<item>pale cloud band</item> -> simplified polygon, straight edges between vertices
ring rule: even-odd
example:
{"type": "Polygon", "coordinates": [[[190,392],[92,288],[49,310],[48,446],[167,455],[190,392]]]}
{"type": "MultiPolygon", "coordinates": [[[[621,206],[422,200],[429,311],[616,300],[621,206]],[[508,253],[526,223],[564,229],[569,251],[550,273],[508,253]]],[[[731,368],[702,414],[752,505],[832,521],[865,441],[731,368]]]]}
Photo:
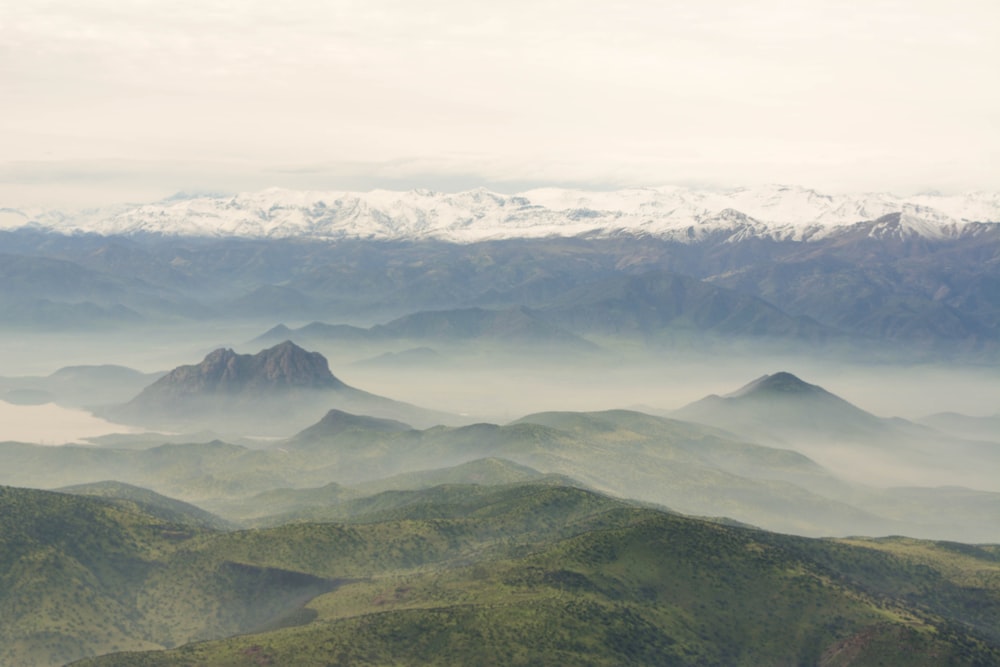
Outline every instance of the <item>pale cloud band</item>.
{"type": "Polygon", "coordinates": [[[201,189],[249,189],[273,184],[289,187],[358,187],[409,183],[439,188],[442,182],[645,184],[686,181],[739,185],[783,181],[831,189],[996,189],[1000,159],[1000,99],[993,84],[1000,57],[1000,6],[990,2],[808,2],[750,1],[601,3],[593,2],[285,2],[29,2],[6,8],[0,26],[0,77],[4,90],[0,195],[8,200],[19,192],[49,193],[91,179],[92,194],[127,199],[199,185],[201,189]]]}

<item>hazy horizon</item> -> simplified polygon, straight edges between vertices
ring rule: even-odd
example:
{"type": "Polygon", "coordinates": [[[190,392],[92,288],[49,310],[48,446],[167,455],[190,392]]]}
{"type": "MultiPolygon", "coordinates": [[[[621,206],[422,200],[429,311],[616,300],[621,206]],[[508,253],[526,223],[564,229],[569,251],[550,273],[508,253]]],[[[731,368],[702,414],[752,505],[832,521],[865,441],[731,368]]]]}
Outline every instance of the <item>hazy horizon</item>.
{"type": "MultiPolygon", "coordinates": [[[[302,346],[326,355],[332,374],[353,387],[420,406],[503,423],[540,411],[591,411],[621,408],[663,413],[712,394],[727,394],[765,374],[788,371],[880,417],[920,418],[947,410],[973,416],[990,416],[1000,413],[998,367],[937,362],[875,364],[841,355],[759,349],[755,351],[721,345],[714,351],[689,348],[638,350],[625,345],[587,361],[525,350],[523,355],[489,345],[451,345],[441,341],[432,344],[440,356],[432,361],[415,364],[362,364],[384,352],[399,352],[414,344],[390,341],[383,344],[345,345],[334,343],[302,346]]],[[[197,364],[213,349],[229,347],[243,354],[256,353],[270,344],[250,342],[273,325],[261,321],[150,327],[99,332],[31,333],[10,331],[0,334],[0,378],[45,377],[67,366],[121,365],[147,373],[170,371],[175,366],[197,364]]],[[[28,412],[9,414],[8,428],[0,428],[0,439],[24,439],[32,421],[41,430],[62,428],[43,415],[38,419],[28,412]]],[[[97,434],[89,424],[71,439],[97,434]]],[[[113,427],[103,432],[122,431],[113,427]]]]}
{"type": "Polygon", "coordinates": [[[993,3],[967,0],[956,5],[878,1],[860,8],[822,0],[791,4],[765,0],[672,4],[633,1],[611,12],[598,3],[532,2],[488,8],[444,0],[417,8],[388,0],[364,4],[175,3],[163,6],[59,2],[11,6],[0,31],[6,45],[0,69],[6,92],[0,135],[6,150],[0,164],[0,205],[69,207],[156,200],[180,191],[243,191],[269,187],[353,189],[426,187],[446,191],[482,186],[508,191],[553,184],[605,188],[672,184],[731,187],[787,182],[830,192],[860,191],[989,190],[997,184],[1000,142],[995,123],[1000,101],[989,85],[999,58],[1000,9],[993,3]]]}
{"type": "Polygon", "coordinates": [[[420,2],[27,0],[0,12],[0,546],[0,664],[451,664],[759,664],[1000,664],[1000,94],[1000,2],[801,0],[420,2]]]}

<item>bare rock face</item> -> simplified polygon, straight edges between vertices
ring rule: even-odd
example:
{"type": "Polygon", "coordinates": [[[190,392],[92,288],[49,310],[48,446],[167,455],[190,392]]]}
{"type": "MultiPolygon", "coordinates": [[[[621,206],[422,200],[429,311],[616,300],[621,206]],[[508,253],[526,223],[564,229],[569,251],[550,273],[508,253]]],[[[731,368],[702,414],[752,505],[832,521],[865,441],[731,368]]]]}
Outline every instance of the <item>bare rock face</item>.
{"type": "Polygon", "coordinates": [[[318,352],[308,352],[288,340],[254,355],[240,355],[229,349],[219,349],[212,352],[199,364],[178,367],[143,391],[137,399],[141,399],[144,393],[147,397],[173,398],[200,395],[224,396],[261,395],[301,390],[333,390],[345,388],[344,384],[330,372],[326,358],[318,352]]]}
{"type": "Polygon", "coordinates": [[[346,400],[365,394],[344,384],[331,373],[326,359],[320,353],[307,351],[287,341],[255,354],[238,354],[230,349],[219,349],[208,354],[200,364],[179,366],[144,389],[127,404],[107,409],[106,415],[119,422],[179,430],[209,428],[240,432],[267,434],[292,432],[320,418],[335,399],[346,400]]]}
{"type": "Polygon", "coordinates": [[[266,436],[288,436],[316,423],[332,409],[375,418],[403,421],[395,428],[407,428],[407,424],[425,427],[443,423],[466,423],[465,419],[388,399],[348,386],[331,373],[326,358],[320,353],[306,351],[288,340],[254,355],[236,353],[230,349],[219,349],[209,353],[200,364],[179,366],[146,388],[126,404],[108,407],[101,415],[114,421],[179,432],[208,429],[219,432],[266,436]]]}

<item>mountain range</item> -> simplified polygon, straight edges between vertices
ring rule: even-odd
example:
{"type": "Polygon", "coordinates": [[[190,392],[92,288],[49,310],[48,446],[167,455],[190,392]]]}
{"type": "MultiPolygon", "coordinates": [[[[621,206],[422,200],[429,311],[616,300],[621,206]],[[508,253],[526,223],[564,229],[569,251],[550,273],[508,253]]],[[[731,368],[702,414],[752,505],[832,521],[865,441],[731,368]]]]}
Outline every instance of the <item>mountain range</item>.
{"type": "Polygon", "coordinates": [[[675,187],[650,188],[602,192],[542,189],[507,196],[482,189],[452,194],[427,191],[309,192],[273,189],[230,196],[179,196],[157,203],[78,213],[7,210],[7,228],[28,227],[70,233],[95,233],[103,235],[143,234],[218,237],[401,240],[433,239],[464,243],[509,238],[604,236],[619,234],[652,235],[688,243],[722,235],[734,241],[752,237],[779,240],[810,240],[856,231],[858,222],[879,221],[866,232],[874,238],[945,237],[980,234],[982,227],[971,223],[1000,222],[1000,194],[974,193],[957,196],[930,194],[900,197],[884,193],[829,195],[800,187],[771,186],[724,191],[704,191],[675,187]]]}
{"type": "Polygon", "coordinates": [[[712,192],[669,187],[603,192],[544,188],[511,195],[488,192],[295,192],[275,189],[229,196],[181,195],[156,203],[78,212],[0,210],[0,339],[5,365],[0,390],[8,415],[64,414],[46,401],[166,433],[119,433],[61,446],[0,441],[0,665],[47,667],[82,659],[87,667],[178,665],[480,664],[933,666],[1000,665],[1000,418],[941,412],[919,421],[878,416],[842,397],[870,396],[900,376],[915,381],[904,391],[869,402],[880,409],[990,411],[1000,346],[1000,194],[829,195],[793,186],[712,192]],[[840,363],[828,389],[779,369],[807,369],[811,376],[840,363]],[[387,398],[452,408],[454,415],[387,398]]]}
{"type": "MultiPolygon", "coordinates": [[[[1000,489],[992,472],[1000,462],[997,444],[963,440],[912,423],[878,418],[788,373],[777,373],[754,382],[730,398],[701,400],[694,407],[707,410],[683,421],[626,410],[533,413],[506,424],[416,427],[397,418],[365,416],[334,408],[293,436],[240,446],[219,441],[155,446],[156,441],[138,435],[133,446],[124,435],[107,447],[48,447],[16,443],[0,444],[0,483],[21,483],[48,489],[113,480],[143,487],[222,513],[230,519],[267,514],[239,508],[257,495],[279,489],[319,489],[330,484],[356,486],[416,470],[451,467],[483,459],[500,459],[547,474],[567,477],[596,490],[665,506],[688,514],[728,517],[765,528],[809,535],[898,534],[951,539],[995,540],[1000,533],[1000,489]]],[[[302,395],[286,403],[277,392],[263,395],[262,402],[228,402],[233,430],[290,408],[302,395]]],[[[335,404],[337,392],[321,392],[312,407],[335,404]]],[[[342,489],[326,489],[321,498],[351,499],[342,489]]],[[[190,406],[183,402],[170,419],[183,419],[190,406]]],[[[209,404],[211,395],[195,394],[195,401],[209,404]]],[[[383,398],[368,405],[385,408],[383,398]]]]}
{"type": "Polygon", "coordinates": [[[281,323],[250,342],[256,344],[270,344],[280,340],[293,339],[304,344],[339,342],[346,343],[392,341],[441,341],[453,344],[467,342],[498,344],[526,351],[535,348],[557,348],[563,352],[572,351],[589,352],[598,351],[598,347],[570,331],[555,324],[543,313],[524,307],[489,309],[475,307],[437,311],[424,311],[407,315],[389,322],[366,328],[342,324],[336,325],[316,321],[293,330],[281,323]]]}
{"type": "MultiPolygon", "coordinates": [[[[307,235],[264,239],[216,234],[201,238],[165,233],[106,236],[94,233],[62,234],[36,226],[0,232],[0,306],[4,310],[0,331],[98,331],[250,320],[273,326],[279,322],[320,322],[370,327],[429,312],[484,310],[482,336],[509,330],[527,339],[607,336],[653,342],[777,340],[836,355],[912,360],[962,359],[991,364],[1000,343],[1000,224],[957,223],[938,235],[905,235],[902,215],[892,214],[807,236],[760,237],[748,229],[683,238],[618,232],[591,237],[514,238],[464,243],[429,240],[314,239],[307,235]]],[[[426,328],[421,340],[442,352],[433,337],[453,345],[458,329],[426,328]]],[[[398,349],[366,349],[368,357],[398,349]]]]}
{"type": "MultiPolygon", "coordinates": [[[[711,395],[667,414],[671,417],[711,425],[763,444],[793,449],[809,456],[847,478],[881,485],[964,485],[1000,493],[1000,487],[993,472],[1000,463],[1000,448],[997,444],[959,435],[955,436],[925,425],[898,418],[879,418],[816,385],[809,384],[786,371],[763,376],[726,395],[711,395]]],[[[992,441],[1000,437],[1000,433],[993,431],[992,441]]],[[[946,420],[942,426],[951,426],[946,420]]]]}
{"type": "MultiPolygon", "coordinates": [[[[786,371],[764,375],[723,396],[709,396],[685,408],[706,424],[624,410],[532,413],[509,423],[415,428],[403,421],[334,409],[291,437],[241,446],[219,441],[160,445],[143,437],[102,447],[0,443],[0,663],[48,667],[83,658],[89,667],[210,664],[481,664],[500,657],[513,664],[814,664],[826,667],[869,665],[991,665],[1000,657],[998,570],[1000,528],[1000,493],[969,488],[918,486],[888,488],[856,482],[797,450],[808,435],[856,445],[870,468],[887,452],[910,465],[937,466],[971,452],[997,452],[996,444],[960,440],[902,420],[881,419],[786,371]],[[920,434],[929,435],[938,447],[934,461],[919,458],[930,452],[920,434]],[[14,484],[58,489],[53,492],[4,486],[14,484]],[[912,537],[828,537],[860,534],[912,537]]],[[[140,393],[156,405],[192,406],[222,395],[249,412],[315,391],[329,402],[348,387],[334,377],[324,357],[285,342],[251,356],[218,349],[201,363],[171,370],[140,393]]],[[[994,458],[964,462],[988,472],[997,469],[994,458]]]]}

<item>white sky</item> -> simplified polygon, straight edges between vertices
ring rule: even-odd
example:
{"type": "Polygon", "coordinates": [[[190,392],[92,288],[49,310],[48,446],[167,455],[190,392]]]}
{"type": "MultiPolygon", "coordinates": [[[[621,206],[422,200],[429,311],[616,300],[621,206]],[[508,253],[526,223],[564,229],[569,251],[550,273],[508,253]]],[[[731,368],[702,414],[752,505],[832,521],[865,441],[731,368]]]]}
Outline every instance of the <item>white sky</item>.
{"type": "Polygon", "coordinates": [[[0,5],[0,206],[81,205],[160,198],[179,190],[234,191],[272,186],[337,189],[429,187],[446,191],[481,185],[505,191],[553,183],[604,187],[669,184],[736,186],[780,182],[833,191],[1000,190],[1000,4],[994,0],[662,0],[657,1],[469,0],[284,0],[14,0],[0,5]]]}

